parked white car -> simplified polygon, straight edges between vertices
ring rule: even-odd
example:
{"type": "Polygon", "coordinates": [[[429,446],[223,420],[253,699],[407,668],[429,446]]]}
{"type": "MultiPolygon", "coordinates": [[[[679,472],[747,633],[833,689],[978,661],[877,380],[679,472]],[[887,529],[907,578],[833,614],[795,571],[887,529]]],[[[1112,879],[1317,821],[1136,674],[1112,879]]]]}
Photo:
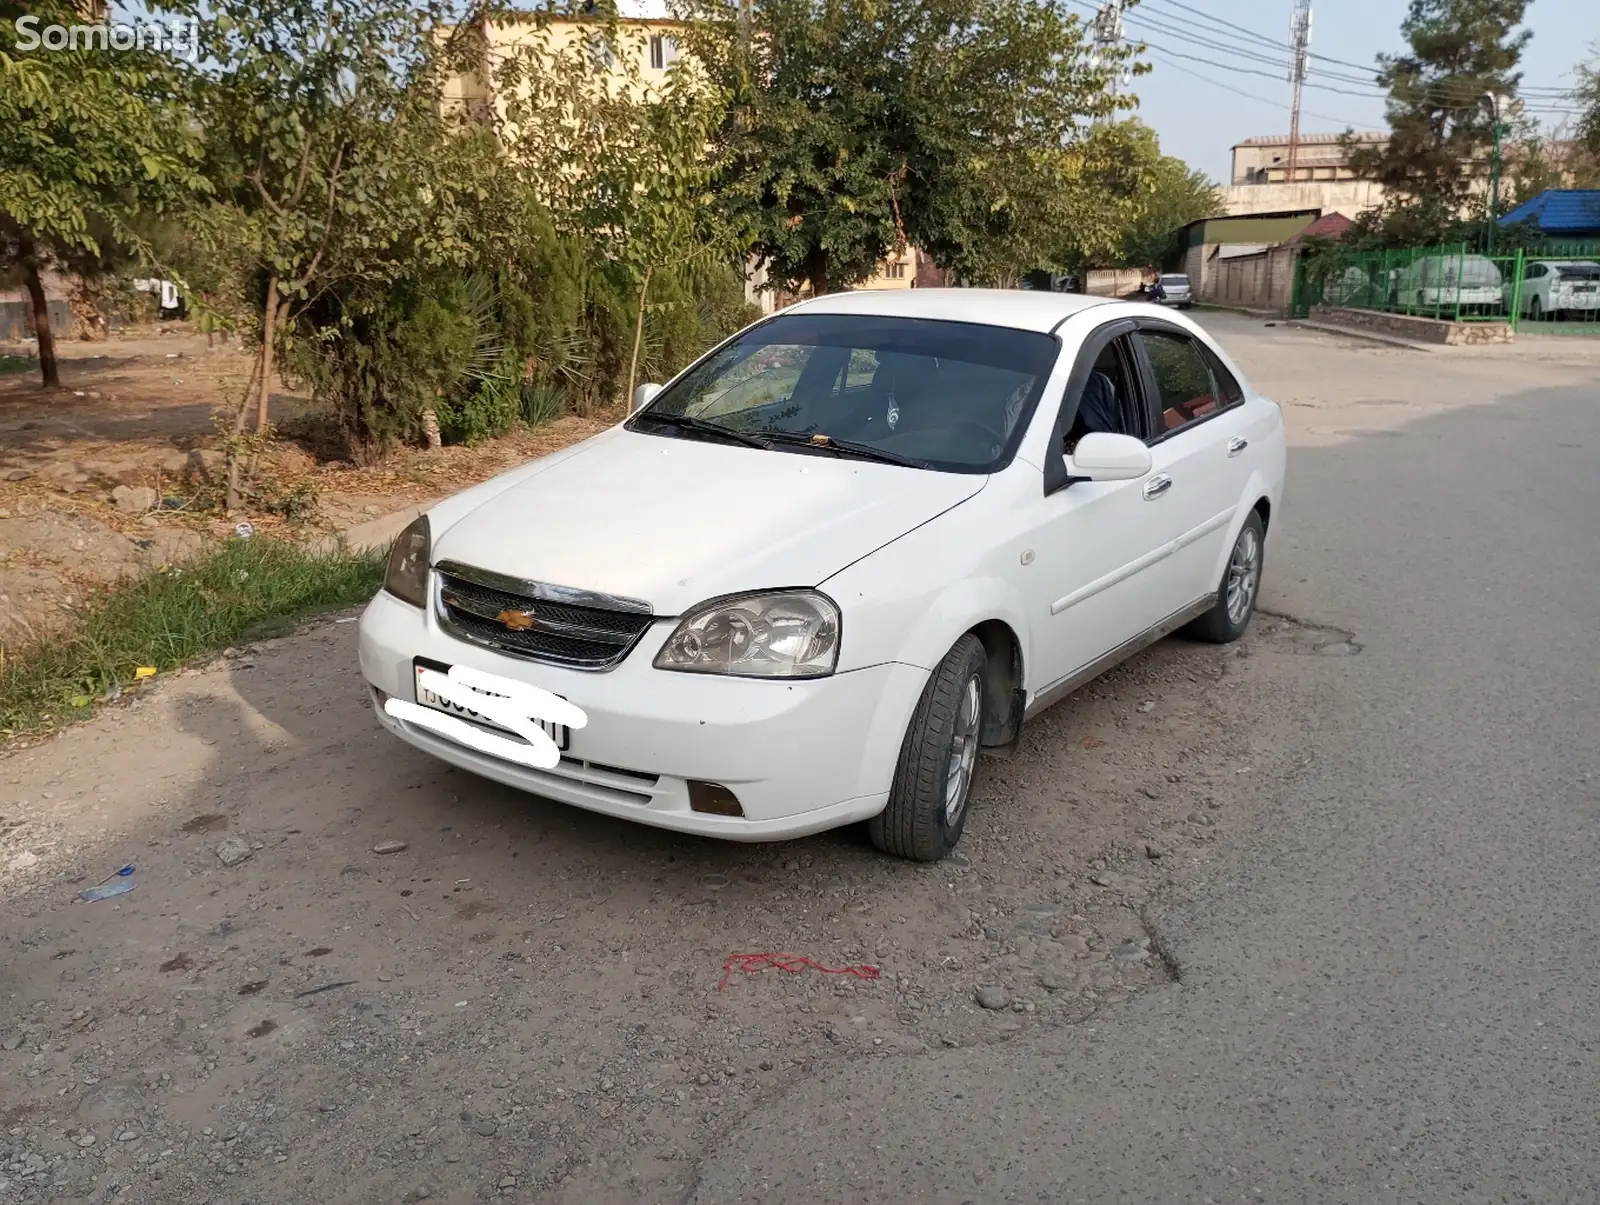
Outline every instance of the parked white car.
{"type": "MultiPolygon", "coordinates": [[[[1520,303],[1520,314],[1536,321],[1551,316],[1574,314],[1590,319],[1600,312],[1600,263],[1589,261],[1534,261],[1525,264],[1520,303]]],[[[1514,282],[1507,282],[1505,289],[1505,303],[1508,309],[1512,305],[1511,292],[1514,282]]]]}
{"type": "Polygon", "coordinates": [[[360,663],[380,720],[392,733],[447,762],[553,800],[679,831],[740,840],[791,838],[862,820],[883,850],[923,861],[948,855],[963,832],[979,749],[1015,745],[1023,722],[1146,645],[1180,628],[1219,643],[1239,637],[1251,618],[1285,474],[1282,414],[1194,321],[1153,305],[1047,292],[921,289],[833,294],[784,309],[714,349],[664,387],[641,387],[637,411],[618,427],[444,500],[407,529],[392,551],[384,587],[360,619],[360,663]],[[457,666],[553,693],[583,711],[582,728],[542,720],[561,756],[547,771],[489,754],[385,711],[389,699],[465,714],[418,683],[457,666]]]}
{"type": "Polygon", "coordinates": [[[1494,261],[1484,256],[1458,253],[1432,255],[1421,257],[1393,274],[1394,299],[1399,304],[1424,310],[1445,309],[1453,311],[1457,306],[1476,308],[1500,308],[1504,303],[1502,292],[1502,274],[1494,261]]]}

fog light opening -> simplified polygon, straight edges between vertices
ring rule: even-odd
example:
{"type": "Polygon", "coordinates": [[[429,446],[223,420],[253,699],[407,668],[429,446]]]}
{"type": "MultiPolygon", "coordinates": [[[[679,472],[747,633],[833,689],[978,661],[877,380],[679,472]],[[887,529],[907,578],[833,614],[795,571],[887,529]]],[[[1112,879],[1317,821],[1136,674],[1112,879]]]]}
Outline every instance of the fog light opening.
{"type": "Polygon", "coordinates": [[[719,784],[689,780],[688,791],[691,809],[696,812],[737,817],[744,817],[743,807],[731,790],[719,784]]]}

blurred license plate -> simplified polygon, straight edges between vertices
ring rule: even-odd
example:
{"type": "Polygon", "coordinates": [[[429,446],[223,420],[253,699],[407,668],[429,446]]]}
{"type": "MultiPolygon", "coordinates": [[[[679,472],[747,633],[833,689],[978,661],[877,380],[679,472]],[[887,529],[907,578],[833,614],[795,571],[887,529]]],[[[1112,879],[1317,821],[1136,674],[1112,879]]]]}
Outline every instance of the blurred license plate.
{"type": "MultiPolygon", "coordinates": [[[[423,685],[424,671],[432,671],[437,674],[448,675],[450,667],[444,663],[418,658],[414,662],[415,701],[422,706],[460,718],[484,728],[516,737],[516,733],[470,709],[444,699],[423,685]]],[[[552,739],[560,752],[567,752],[570,746],[570,731],[566,725],[537,719],[536,722],[552,739]]],[[[473,688],[466,688],[480,694],[473,688]]]]}

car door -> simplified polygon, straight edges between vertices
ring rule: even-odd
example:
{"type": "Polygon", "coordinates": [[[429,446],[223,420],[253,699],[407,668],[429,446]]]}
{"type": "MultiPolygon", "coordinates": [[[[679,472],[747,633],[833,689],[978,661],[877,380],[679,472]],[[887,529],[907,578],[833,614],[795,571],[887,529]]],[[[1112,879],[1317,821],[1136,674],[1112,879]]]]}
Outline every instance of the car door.
{"type": "MultiPolygon", "coordinates": [[[[1135,342],[1136,323],[1123,319],[1102,326],[1086,337],[1056,408],[1042,494],[1033,501],[1028,545],[1033,558],[1019,577],[1030,614],[1032,667],[1028,677],[1035,699],[1064,684],[1160,620],[1159,607],[1144,588],[1141,575],[1163,542],[1162,518],[1144,498],[1144,480],[1093,482],[1067,476],[1065,442],[1074,434],[1078,408],[1092,372],[1099,370],[1113,378],[1123,432],[1144,439],[1149,433],[1145,380],[1135,342]]],[[[1048,421],[1048,411],[1041,405],[1039,421],[1048,421]]]]}
{"type": "Polygon", "coordinates": [[[1141,322],[1136,342],[1147,378],[1146,394],[1152,403],[1150,446],[1154,465],[1143,492],[1162,516],[1159,531],[1169,552],[1145,571],[1146,587],[1167,612],[1175,611],[1218,589],[1214,575],[1242,498],[1253,461],[1248,452],[1254,421],[1241,386],[1206,342],[1174,325],[1151,320],[1141,322]]]}

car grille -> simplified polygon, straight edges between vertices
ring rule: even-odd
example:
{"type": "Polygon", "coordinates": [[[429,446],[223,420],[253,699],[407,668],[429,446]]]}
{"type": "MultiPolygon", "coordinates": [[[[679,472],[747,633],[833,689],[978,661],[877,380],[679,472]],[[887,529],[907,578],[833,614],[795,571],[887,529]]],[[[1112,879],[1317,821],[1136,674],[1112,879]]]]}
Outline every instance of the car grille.
{"type": "Polygon", "coordinates": [[[439,564],[438,613],[442,626],[457,636],[519,657],[590,670],[607,670],[623,660],[653,623],[654,616],[647,603],[540,583],[526,582],[451,562],[439,564]],[[498,617],[506,614],[529,625],[519,628],[498,617]]]}

